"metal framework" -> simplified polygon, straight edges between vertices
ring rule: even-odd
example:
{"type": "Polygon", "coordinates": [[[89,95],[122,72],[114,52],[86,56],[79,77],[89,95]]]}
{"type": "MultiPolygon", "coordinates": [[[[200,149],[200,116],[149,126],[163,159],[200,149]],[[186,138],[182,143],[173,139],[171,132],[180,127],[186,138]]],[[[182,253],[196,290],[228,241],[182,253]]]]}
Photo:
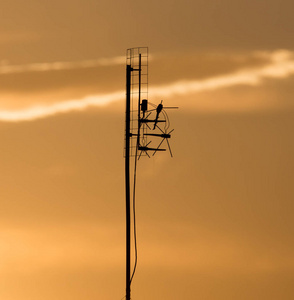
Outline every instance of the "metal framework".
{"type": "MultiPolygon", "coordinates": [[[[148,47],[140,47],[138,48],[132,48],[127,50],[127,74],[129,71],[129,79],[127,79],[127,99],[129,96],[129,108],[130,136],[129,134],[130,144],[129,143],[130,151],[129,156],[136,156],[138,150],[139,152],[138,159],[142,156],[150,156],[151,152],[153,156],[158,151],[166,151],[166,149],[161,147],[163,142],[166,140],[169,151],[172,157],[171,149],[168,140],[172,136],[170,135],[173,130],[169,131],[169,119],[165,109],[175,108],[177,107],[163,107],[162,100],[158,106],[148,101],[148,47]]],[[[126,108],[126,114],[129,112],[126,108]]],[[[126,153],[126,146],[125,148],[125,155],[126,153]]],[[[126,140],[127,135],[125,135],[126,140]]]]}

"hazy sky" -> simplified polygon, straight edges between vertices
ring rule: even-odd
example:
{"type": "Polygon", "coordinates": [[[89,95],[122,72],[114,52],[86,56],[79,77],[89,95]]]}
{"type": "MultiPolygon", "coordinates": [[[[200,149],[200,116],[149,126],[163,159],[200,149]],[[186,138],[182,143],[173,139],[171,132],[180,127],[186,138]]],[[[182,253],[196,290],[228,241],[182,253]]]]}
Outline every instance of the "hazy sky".
{"type": "Polygon", "coordinates": [[[4,300],[47,300],[122,299],[125,294],[125,226],[123,145],[124,141],[125,55],[127,47],[149,46],[149,101],[158,104],[162,98],[165,105],[180,106],[179,110],[169,112],[174,131],[171,141],[174,159],[162,152],[151,159],[143,158],[138,162],[137,217],[139,261],[132,288],[132,299],[271,300],[275,299],[290,300],[294,298],[293,278],[294,272],[293,169],[294,87],[293,1],[185,1],[92,1],[88,0],[56,1],[17,0],[1,2],[0,35],[0,136],[1,140],[0,279],[0,298],[4,300]]]}

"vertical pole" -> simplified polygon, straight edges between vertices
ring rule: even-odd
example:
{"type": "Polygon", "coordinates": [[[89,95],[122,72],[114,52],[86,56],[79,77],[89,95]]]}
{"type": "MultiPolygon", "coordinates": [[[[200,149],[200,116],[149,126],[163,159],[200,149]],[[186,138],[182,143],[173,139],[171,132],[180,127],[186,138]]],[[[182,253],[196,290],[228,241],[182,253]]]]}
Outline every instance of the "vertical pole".
{"type": "Polygon", "coordinates": [[[141,101],[141,52],[139,55],[139,80],[138,85],[139,83],[138,90],[138,130],[139,128],[138,136],[139,138],[140,128],[140,117],[141,101]]]}
{"type": "Polygon", "coordinates": [[[140,131],[141,123],[140,119],[141,109],[141,54],[139,54],[139,67],[138,71],[139,73],[138,90],[138,124],[137,141],[137,149],[139,148],[140,140],[140,131]]]}
{"type": "Polygon", "coordinates": [[[130,225],[130,132],[130,103],[131,93],[130,95],[131,87],[131,73],[132,69],[130,65],[127,65],[126,74],[126,122],[125,129],[126,127],[125,138],[125,181],[126,203],[126,300],[130,300],[130,270],[131,266],[130,255],[131,248],[130,225]]]}

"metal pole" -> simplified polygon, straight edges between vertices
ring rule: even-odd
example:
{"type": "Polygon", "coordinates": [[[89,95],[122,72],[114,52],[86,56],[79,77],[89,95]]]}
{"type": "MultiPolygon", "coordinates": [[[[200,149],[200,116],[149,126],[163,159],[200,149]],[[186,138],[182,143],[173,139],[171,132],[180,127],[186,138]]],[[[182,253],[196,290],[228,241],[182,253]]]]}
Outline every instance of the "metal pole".
{"type": "Polygon", "coordinates": [[[125,129],[126,127],[125,138],[125,181],[126,203],[126,300],[130,300],[130,271],[131,265],[130,257],[131,251],[130,220],[130,103],[131,93],[130,95],[131,87],[131,73],[132,69],[130,65],[127,65],[126,74],[126,122],[125,129]]]}
{"type": "Polygon", "coordinates": [[[137,143],[137,147],[139,147],[140,133],[140,117],[141,101],[141,52],[139,55],[139,83],[138,90],[139,88],[138,93],[138,132],[137,143]]]}

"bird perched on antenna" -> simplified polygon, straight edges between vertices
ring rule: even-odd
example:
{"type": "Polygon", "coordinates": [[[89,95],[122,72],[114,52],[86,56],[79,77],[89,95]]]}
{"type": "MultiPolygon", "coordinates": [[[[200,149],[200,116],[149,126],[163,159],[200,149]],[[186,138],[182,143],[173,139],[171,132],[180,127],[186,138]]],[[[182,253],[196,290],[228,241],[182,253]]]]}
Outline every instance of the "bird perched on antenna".
{"type": "Polygon", "coordinates": [[[157,112],[154,125],[153,130],[155,130],[156,126],[158,121],[159,115],[163,108],[162,102],[164,101],[162,100],[161,99],[161,103],[157,106],[156,111],[157,112]]]}

